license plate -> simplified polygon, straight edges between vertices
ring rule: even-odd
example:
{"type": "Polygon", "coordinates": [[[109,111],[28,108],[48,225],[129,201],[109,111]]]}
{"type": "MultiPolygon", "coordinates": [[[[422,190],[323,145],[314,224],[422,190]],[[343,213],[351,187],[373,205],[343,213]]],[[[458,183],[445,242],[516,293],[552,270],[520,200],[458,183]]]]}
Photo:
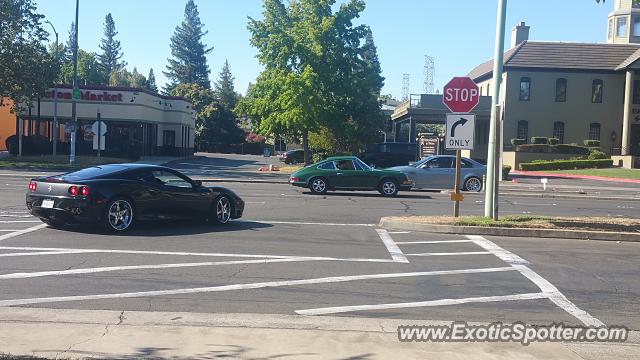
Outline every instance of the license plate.
{"type": "Polygon", "coordinates": [[[42,204],[41,205],[42,208],[53,208],[54,204],[54,200],[43,200],[42,204]]]}

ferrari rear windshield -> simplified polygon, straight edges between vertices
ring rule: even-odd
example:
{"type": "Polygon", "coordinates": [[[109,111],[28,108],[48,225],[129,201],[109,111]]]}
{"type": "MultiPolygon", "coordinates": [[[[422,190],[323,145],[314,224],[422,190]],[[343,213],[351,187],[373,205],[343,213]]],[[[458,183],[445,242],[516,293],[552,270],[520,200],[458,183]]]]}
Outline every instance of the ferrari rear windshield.
{"type": "Polygon", "coordinates": [[[92,179],[119,172],[125,169],[126,167],[119,165],[100,165],[102,166],[97,166],[83,169],[78,171],[73,172],[63,175],[64,179],[83,180],[92,179]]]}

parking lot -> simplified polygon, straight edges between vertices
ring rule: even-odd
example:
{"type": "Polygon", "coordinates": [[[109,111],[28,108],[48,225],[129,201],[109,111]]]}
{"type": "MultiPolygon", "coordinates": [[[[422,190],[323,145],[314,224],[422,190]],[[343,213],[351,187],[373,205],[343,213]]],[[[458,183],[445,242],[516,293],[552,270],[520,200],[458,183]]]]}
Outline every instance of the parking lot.
{"type": "MultiPolygon", "coordinates": [[[[376,225],[382,215],[448,213],[450,204],[445,195],[436,193],[408,193],[390,200],[371,193],[312,196],[283,185],[263,184],[223,184],[237,191],[248,203],[244,219],[221,227],[189,223],[145,223],[126,235],[112,236],[90,229],[58,230],[46,227],[27,213],[23,205],[24,179],[3,178],[0,188],[3,203],[0,210],[0,306],[16,306],[53,308],[239,313],[296,314],[312,316],[327,315],[436,320],[558,322],[594,325],[626,325],[634,329],[640,328],[637,306],[640,282],[634,274],[640,255],[640,244],[544,239],[511,239],[390,231],[376,225]]],[[[554,201],[556,205],[545,205],[545,211],[579,211],[571,200],[516,198],[504,203],[514,213],[535,209],[535,202],[554,201]]],[[[634,202],[625,203],[626,209],[604,205],[589,207],[590,212],[637,217],[634,202]]],[[[469,213],[481,212],[481,197],[472,195],[462,208],[469,213]]]]}

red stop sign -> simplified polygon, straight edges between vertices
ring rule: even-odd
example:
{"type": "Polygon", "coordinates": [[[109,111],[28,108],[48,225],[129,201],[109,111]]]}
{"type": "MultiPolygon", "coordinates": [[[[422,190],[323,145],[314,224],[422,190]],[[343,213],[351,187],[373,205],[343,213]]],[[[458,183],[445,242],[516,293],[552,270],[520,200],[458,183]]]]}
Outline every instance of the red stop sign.
{"type": "Polygon", "coordinates": [[[479,104],[479,88],[473,81],[473,80],[467,77],[455,77],[445,85],[443,93],[443,102],[453,113],[468,113],[479,104]]]}

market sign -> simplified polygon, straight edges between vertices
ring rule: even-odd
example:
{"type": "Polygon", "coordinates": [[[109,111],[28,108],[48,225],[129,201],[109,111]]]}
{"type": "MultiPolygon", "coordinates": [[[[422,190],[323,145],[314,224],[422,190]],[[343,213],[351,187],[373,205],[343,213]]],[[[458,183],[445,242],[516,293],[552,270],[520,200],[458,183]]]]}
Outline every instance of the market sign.
{"type": "MultiPolygon", "coordinates": [[[[79,100],[85,101],[106,102],[123,102],[123,93],[112,93],[105,91],[83,91],[79,90],[79,100]]],[[[57,91],[57,97],[55,91],[52,90],[45,93],[45,98],[52,99],[56,97],[59,99],[70,100],[74,99],[73,92],[74,91],[68,90],[57,91]]]]}

